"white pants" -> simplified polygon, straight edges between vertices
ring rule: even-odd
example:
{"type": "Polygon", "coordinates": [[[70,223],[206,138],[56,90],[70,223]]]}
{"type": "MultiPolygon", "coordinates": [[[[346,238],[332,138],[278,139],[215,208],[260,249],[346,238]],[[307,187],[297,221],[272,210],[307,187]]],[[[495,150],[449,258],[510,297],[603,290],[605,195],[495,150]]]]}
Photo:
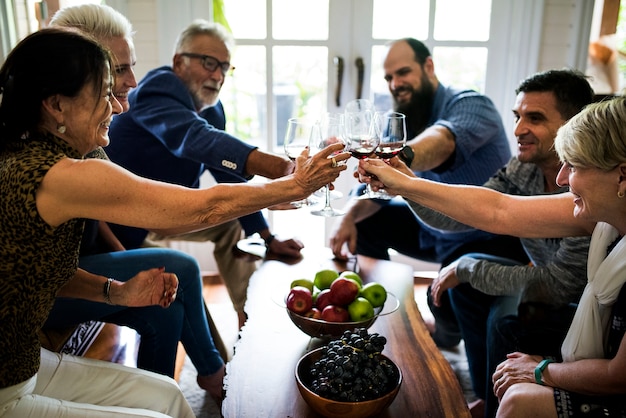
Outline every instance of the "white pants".
{"type": "Polygon", "coordinates": [[[41,364],[38,374],[28,380],[17,385],[0,389],[0,417],[32,417],[110,417],[114,415],[124,417],[155,417],[196,418],[175,381],[169,377],[146,371],[108,362],[52,352],[42,348],[41,353],[41,364]]]}

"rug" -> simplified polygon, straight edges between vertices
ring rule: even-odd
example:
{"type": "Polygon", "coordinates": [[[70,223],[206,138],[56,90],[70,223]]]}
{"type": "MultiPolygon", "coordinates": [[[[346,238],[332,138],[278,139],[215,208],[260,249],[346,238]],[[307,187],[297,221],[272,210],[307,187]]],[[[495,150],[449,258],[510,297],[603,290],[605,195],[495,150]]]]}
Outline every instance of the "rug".
{"type": "Polygon", "coordinates": [[[221,418],[221,411],[211,397],[202,389],[197,385],[196,380],[197,373],[195,368],[188,357],[186,357],[181,373],[179,384],[185,396],[197,418],[221,418]]]}

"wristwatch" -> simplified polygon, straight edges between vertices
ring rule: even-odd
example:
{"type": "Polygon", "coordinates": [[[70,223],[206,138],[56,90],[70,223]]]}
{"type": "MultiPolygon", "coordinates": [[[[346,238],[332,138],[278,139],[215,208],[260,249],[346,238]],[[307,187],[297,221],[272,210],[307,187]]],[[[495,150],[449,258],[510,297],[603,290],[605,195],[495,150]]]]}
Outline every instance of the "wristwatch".
{"type": "Polygon", "coordinates": [[[405,145],[400,151],[397,156],[409,167],[410,167],[414,158],[414,153],[412,149],[409,145],[405,145]]]}
{"type": "Polygon", "coordinates": [[[538,364],[534,370],[534,374],[535,382],[540,385],[545,385],[542,376],[543,371],[547,368],[548,364],[553,363],[554,361],[550,359],[543,359],[542,361],[538,363],[538,364]]]}

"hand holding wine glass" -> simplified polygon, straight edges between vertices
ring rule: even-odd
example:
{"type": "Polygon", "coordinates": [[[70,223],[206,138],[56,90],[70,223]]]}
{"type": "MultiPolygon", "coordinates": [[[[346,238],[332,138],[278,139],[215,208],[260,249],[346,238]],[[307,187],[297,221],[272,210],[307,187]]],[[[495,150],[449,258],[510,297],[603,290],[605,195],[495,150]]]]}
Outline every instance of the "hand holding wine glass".
{"type": "Polygon", "coordinates": [[[317,129],[315,121],[302,118],[289,118],[284,141],[284,150],[287,157],[293,161],[300,155],[305,148],[309,147],[313,132],[314,129],[317,129]]]}
{"type": "MultiPolygon", "coordinates": [[[[379,125],[376,120],[377,116],[372,108],[365,108],[365,110],[355,111],[350,111],[346,110],[344,114],[345,132],[347,148],[353,157],[360,159],[364,159],[372,155],[378,147],[380,139],[380,134],[379,125]]],[[[367,184],[364,197],[368,198],[373,191],[367,184]]]]}
{"type": "MultiPolygon", "coordinates": [[[[405,115],[398,112],[388,112],[381,115],[375,121],[380,124],[379,128],[381,133],[379,144],[375,152],[378,157],[382,159],[387,160],[399,153],[406,144],[407,137],[405,115]]],[[[384,188],[377,191],[372,191],[370,197],[389,200],[393,197],[384,191],[384,188]]]]}
{"type": "MultiPolygon", "coordinates": [[[[311,138],[319,133],[319,126],[316,125],[315,121],[302,118],[289,118],[284,141],[284,150],[287,157],[293,161],[308,147],[310,146],[311,138]]],[[[292,205],[297,208],[310,205],[311,203],[309,199],[305,199],[297,202],[291,202],[292,205]]]]}
{"type": "Polygon", "coordinates": [[[358,112],[345,112],[344,118],[345,128],[345,140],[348,150],[352,156],[358,159],[363,159],[368,157],[374,153],[378,145],[380,137],[379,133],[374,122],[374,112],[369,110],[358,112]]]}
{"type": "MultiPolygon", "coordinates": [[[[329,113],[322,118],[319,124],[319,130],[314,131],[310,145],[312,152],[316,152],[332,144],[339,143],[344,143],[343,135],[344,127],[344,122],[343,115],[329,113]]],[[[331,203],[331,196],[330,185],[324,186],[325,203],[322,209],[310,211],[315,215],[328,217],[345,215],[345,212],[332,208],[331,203]]]]}

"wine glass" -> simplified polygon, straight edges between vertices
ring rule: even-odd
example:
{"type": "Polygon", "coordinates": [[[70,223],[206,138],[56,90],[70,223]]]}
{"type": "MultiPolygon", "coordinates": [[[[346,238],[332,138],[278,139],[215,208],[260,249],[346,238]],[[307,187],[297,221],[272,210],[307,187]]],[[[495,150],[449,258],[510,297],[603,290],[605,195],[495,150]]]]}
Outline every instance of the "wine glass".
{"type": "MultiPolygon", "coordinates": [[[[400,152],[406,144],[407,137],[406,128],[406,119],[404,114],[397,112],[386,112],[374,120],[379,124],[379,128],[381,133],[379,144],[375,152],[378,157],[382,159],[390,159],[400,152]]],[[[394,198],[382,189],[377,191],[371,191],[367,197],[388,200],[394,198]]]]}
{"type": "Polygon", "coordinates": [[[375,107],[372,101],[365,99],[354,99],[347,103],[344,109],[344,113],[349,113],[369,111],[373,112],[375,111],[375,107]]]}
{"type": "MultiPolygon", "coordinates": [[[[373,109],[346,111],[344,113],[344,124],[345,140],[348,150],[352,156],[358,159],[364,159],[372,155],[378,147],[380,136],[379,126],[376,122],[377,116],[373,109]]],[[[366,187],[366,196],[373,192],[368,183],[366,187]]]]}
{"type": "MultiPolygon", "coordinates": [[[[303,152],[305,148],[309,147],[313,137],[319,135],[319,124],[312,120],[304,118],[289,118],[286,130],[284,144],[284,150],[287,157],[293,161],[303,152]]],[[[312,203],[307,199],[290,203],[297,208],[310,205],[312,203]]]]}
{"type": "MultiPolygon", "coordinates": [[[[319,129],[313,133],[310,145],[312,152],[320,151],[328,146],[339,142],[344,143],[343,136],[344,124],[343,115],[340,114],[328,113],[322,119],[319,124],[319,129]]],[[[310,212],[315,215],[329,217],[345,215],[344,211],[338,210],[331,207],[331,194],[330,185],[324,186],[325,203],[323,209],[313,210],[310,212]]]]}

